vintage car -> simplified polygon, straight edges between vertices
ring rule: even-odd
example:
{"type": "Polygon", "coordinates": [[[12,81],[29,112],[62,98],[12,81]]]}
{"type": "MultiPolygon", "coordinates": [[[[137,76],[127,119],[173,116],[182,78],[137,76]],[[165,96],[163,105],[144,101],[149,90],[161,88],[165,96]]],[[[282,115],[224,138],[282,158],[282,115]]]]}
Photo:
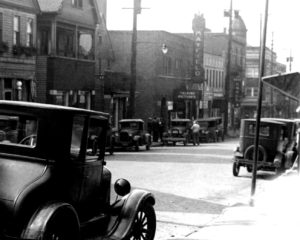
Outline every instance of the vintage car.
{"type": "Polygon", "coordinates": [[[186,119],[174,118],[176,119],[171,119],[170,123],[170,127],[168,131],[164,133],[163,132],[163,137],[162,141],[164,145],[169,145],[167,144],[172,143],[174,147],[175,146],[177,142],[181,142],[185,145],[192,141],[191,129],[190,129],[192,125],[192,121],[190,119],[186,119]]]}
{"type": "Polygon", "coordinates": [[[139,151],[140,146],[145,146],[147,151],[148,150],[149,150],[152,142],[151,137],[151,136],[147,131],[146,133],[144,121],[141,119],[123,119],[119,121],[119,129],[118,131],[114,133],[113,144],[114,142],[114,147],[129,148],[133,148],[137,151],[139,151]]]}
{"type": "Polygon", "coordinates": [[[209,118],[204,118],[198,119],[196,120],[200,127],[200,142],[216,142],[220,140],[224,141],[224,137],[222,125],[222,118],[220,117],[211,117],[209,118]]]}
{"type": "MultiPolygon", "coordinates": [[[[277,174],[281,173],[292,166],[297,156],[296,141],[296,135],[297,125],[294,120],[269,118],[261,118],[258,148],[258,155],[257,170],[272,171],[276,172],[277,174]]],[[[241,122],[240,136],[239,145],[234,152],[233,171],[234,176],[239,176],[240,167],[246,167],[248,172],[251,172],[253,167],[254,153],[254,145],[256,130],[256,119],[243,119],[241,122]]]]}
{"type": "Polygon", "coordinates": [[[92,238],[96,236],[102,239],[154,239],[156,224],[156,218],[153,206],[155,202],[154,196],[149,192],[137,189],[131,191],[129,182],[124,179],[118,179],[114,185],[117,198],[111,201],[111,173],[105,166],[106,162],[104,161],[106,132],[108,125],[107,114],[89,110],[44,104],[23,102],[5,101],[0,101],[1,136],[0,145],[0,213],[0,239],[38,239],[42,240],[55,239],[62,239],[66,240],[92,238]]]}

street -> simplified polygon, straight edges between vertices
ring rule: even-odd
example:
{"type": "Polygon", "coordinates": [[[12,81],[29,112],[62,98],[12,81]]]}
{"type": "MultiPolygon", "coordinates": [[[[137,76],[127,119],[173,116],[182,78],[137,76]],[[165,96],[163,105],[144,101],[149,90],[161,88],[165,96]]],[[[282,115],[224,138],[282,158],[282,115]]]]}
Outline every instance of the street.
{"type": "MultiPolygon", "coordinates": [[[[252,174],[247,172],[246,169],[242,168],[239,177],[233,177],[232,172],[232,156],[234,148],[238,142],[238,139],[229,139],[224,142],[212,143],[204,143],[199,146],[188,145],[164,146],[152,147],[149,152],[143,148],[138,152],[133,151],[117,152],[111,156],[106,156],[107,166],[112,172],[112,183],[119,178],[125,178],[130,181],[132,188],[146,189],[154,194],[156,199],[155,209],[157,214],[157,226],[156,239],[168,239],[174,237],[181,237],[189,235],[198,228],[202,227],[220,215],[223,209],[234,204],[248,202],[250,198],[251,184],[251,180],[252,174]]],[[[257,190],[266,182],[274,178],[274,173],[258,172],[257,190]]]]}

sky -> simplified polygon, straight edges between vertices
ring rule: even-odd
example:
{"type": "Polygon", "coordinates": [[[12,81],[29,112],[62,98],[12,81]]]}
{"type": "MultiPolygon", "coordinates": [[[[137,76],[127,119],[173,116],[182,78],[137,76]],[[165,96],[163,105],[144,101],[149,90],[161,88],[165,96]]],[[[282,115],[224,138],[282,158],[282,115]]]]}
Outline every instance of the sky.
{"type": "MultiPolygon", "coordinates": [[[[138,15],[137,26],[138,30],[162,30],[174,33],[192,33],[192,21],[195,14],[203,14],[206,21],[206,27],[213,32],[223,32],[224,28],[229,28],[229,19],[224,16],[224,10],[230,9],[230,0],[141,0],[143,11],[138,15]]],[[[300,71],[300,33],[298,33],[298,23],[300,26],[300,12],[299,10],[300,4],[299,0],[269,0],[266,46],[271,49],[273,42],[273,49],[277,54],[277,59],[280,63],[287,64],[287,71],[289,71],[289,64],[286,60],[287,57],[293,56],[292,71],[300,71]]],[[[260,42],[260,30],[264,24],[266,0],[233,0],[233,10],[238,10],[245,23],[247,30],[247,43],[251,46],[259,46],[260,42]]],[[[133,7],[133,0],[107,0],[107,26],[108,30],[132,30],[132,26],[133,18],[132,9],[127,9],[133,7]]]]}

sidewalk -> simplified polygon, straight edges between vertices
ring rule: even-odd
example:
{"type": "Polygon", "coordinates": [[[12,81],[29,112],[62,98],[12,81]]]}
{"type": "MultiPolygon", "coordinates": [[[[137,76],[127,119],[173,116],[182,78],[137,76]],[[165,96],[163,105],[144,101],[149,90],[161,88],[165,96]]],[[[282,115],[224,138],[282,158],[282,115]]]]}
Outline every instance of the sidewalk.
{"type": "Polygon", "coordinates": [[[299,239],[300,232],[299,232],[298,228],[300,220],[300,178],[295,170],[284,175],[269,183],[266,189],[261,192],[257,192],[253,207],[246,203],[239,204],[239,203],[224,210],[220,216],[208,225],[192,233],[184,238],[168,238],[174,240],[188,239],[193,240],[221,240],[228,239],[232,240],[239,239],[248,240],[273,239],[286,239],[293,240],[299,239]]]}

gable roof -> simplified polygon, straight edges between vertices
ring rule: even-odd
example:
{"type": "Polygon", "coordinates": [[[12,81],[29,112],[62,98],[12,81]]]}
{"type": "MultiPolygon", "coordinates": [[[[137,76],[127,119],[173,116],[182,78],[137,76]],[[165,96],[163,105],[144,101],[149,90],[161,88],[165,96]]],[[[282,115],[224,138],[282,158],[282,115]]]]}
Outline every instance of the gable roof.
{"type": "Polygon", "coordinates": [[[41,12],[46,13],[56,13],[60,11],[62,6],[63,0],[50,0],[52,1],[46,0],[37,0],[38,3],[40,8],[41,12]]]}

